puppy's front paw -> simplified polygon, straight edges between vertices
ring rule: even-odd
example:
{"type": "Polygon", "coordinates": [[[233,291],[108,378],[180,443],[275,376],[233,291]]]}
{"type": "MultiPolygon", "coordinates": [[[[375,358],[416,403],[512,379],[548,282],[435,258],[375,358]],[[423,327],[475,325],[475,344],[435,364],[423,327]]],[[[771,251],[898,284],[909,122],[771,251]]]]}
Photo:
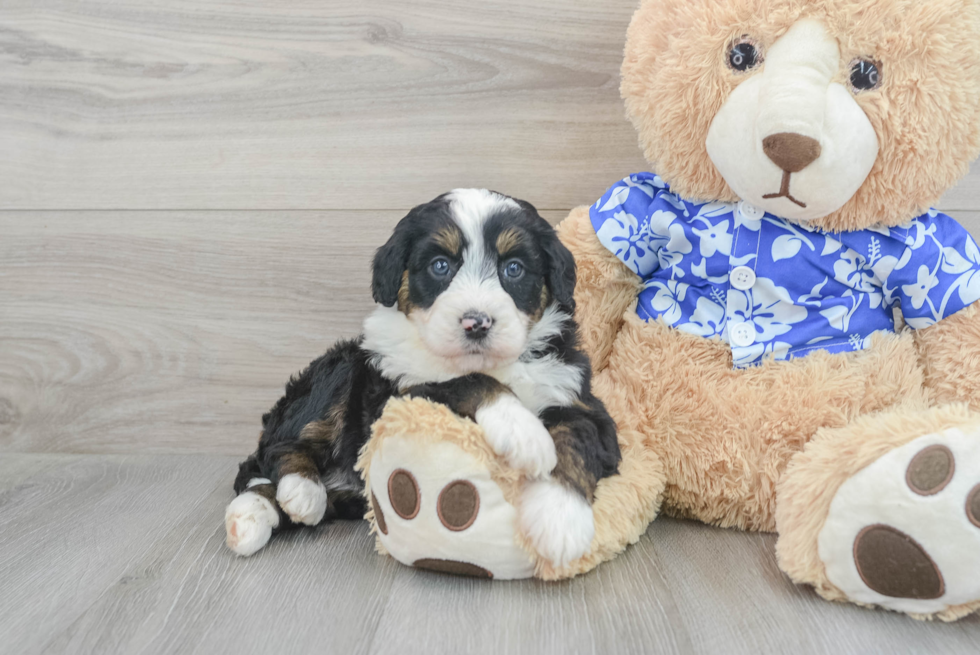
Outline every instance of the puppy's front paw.
{"type": "Polygon", "coordinates": [[[279,514],[271,502],[257,493],[248,491],[236,497],[227,507],[225,517],[226,545],[239,556],[248,557],[260,549],[269,541],[273,529],[279,525],[279,514]]]}
{"type": "Polygon", "coordinates": [[[561,568],[589,552],[595,532],[595,526],[592,508],[584,497],[554,480],[540,480],[528,483],[523,492],[520,511],[521,530],[529,539],[538,554],[551,562],[555,568],[561,568]]]}
{"type": "Polygon", "coordinates": [[[538,417],[524,406],[515,396],[504,394],[489,404],[478,409],[475,415],[476,421],[484,430],[488,444],[513,467],[525,471],[530,477],[541,477],[551,472],[557,464],[557,457],[553,439],[538,417]]]}
{"type": "Polygon", "coordinates": [[[294,523],[316,526],[322,519],[327,507],[327,495],[324,485],[319,481],[315,481],[298,474],[288,474],[280,479],[277,488],[276,499],[282,509],[294,523]]]}

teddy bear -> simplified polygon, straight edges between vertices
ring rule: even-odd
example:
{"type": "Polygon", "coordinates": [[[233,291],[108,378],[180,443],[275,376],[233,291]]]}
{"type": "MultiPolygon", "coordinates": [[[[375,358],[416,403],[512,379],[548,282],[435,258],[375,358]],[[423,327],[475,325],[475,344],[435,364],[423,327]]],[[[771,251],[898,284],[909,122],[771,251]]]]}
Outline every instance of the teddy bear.
{"type": "Polygon", "coordinates": [[[587,554],[560,566],[535,553],[534,540],[518,529],[524,478],[488,449],[477,425],[423,400],[392,399],[359,459],[379,550],[417,567],[495,578],[564,578],[584,573],[636,541],[659,512],[726,528],[776,532],[778,565],[796,583],[812,585],[822,597],[950,622],[980,609],[980,249],[964,227],[931,207],[967,170],[980,151],[980,4],[975,0],[643,0],[628,27],[621,92],[650,168],[615,183],[596,203],[574,210],[556,229],[577,262],[576,319],[594,371],[593,388],[617,423],[622,459],[618,475],[600,481],[594,500],[595,537],[587,554]]]}

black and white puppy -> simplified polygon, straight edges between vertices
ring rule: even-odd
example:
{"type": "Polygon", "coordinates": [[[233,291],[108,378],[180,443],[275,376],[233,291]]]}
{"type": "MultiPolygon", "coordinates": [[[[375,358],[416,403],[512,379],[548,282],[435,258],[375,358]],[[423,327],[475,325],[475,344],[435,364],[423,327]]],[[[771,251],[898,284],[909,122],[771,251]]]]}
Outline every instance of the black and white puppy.
{"type": "Polygon", "coordinates": [[[236,554],[250,555],[265,545],[274,530],[299,525],[315,525],[327,518],[360,518],[364,515],[363,483],[353,469],[358,455],[387,400],[395,395],[420,396],[443,404],[481,425],[491,448],[530,477],[519,506],[522,529],[542,556],[560,566],[586,553],[595,534],[591,503],[598,480],[616,473],[620,457],[614,423],[590,387],[590,362],[577,348],[574,318],[575,262],[550,225],[528,203],[485,190],[456,190],[410,211],[373,259],[373,295],[379,307],[366,319],[362,338],[339,343],[288,383],[285,394],[265,417],[257,451],[241,464],[234,490],[239,494],[226,510],[227,544],[236,554]]]}

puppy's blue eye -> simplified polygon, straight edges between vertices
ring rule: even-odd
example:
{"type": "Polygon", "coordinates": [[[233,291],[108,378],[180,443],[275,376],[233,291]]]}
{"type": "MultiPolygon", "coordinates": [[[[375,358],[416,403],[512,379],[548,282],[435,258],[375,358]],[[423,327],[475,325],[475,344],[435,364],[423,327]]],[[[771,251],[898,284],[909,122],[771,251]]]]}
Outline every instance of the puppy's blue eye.
{"type": "Polygon", "coordinates": [[[523,265],[517,261],[511,261],[504,265],[504,276],[512,280],[516,280],[523,276],[525,270],[523,265]]]}
{"type": "Polygon", "coordinates": [[[444,277],[449,274],[451,268],[447,259],[443,258],[436,258],[430,265],[430,270],[435,277],[444,277]]]}

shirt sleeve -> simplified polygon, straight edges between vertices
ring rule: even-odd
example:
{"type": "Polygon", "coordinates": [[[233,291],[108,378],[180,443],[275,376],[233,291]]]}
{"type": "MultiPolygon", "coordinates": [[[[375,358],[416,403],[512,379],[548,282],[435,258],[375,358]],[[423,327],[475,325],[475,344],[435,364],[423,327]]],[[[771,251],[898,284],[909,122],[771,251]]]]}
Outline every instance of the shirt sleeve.
{"type": "Polygon", "coordinates": [[[669,188],[656,176],[650,173],[640,173],[624,179],[609,189],[590,209],[591,222],[600,242],[642,278],[647,278],[659,268],[658,251],[664,244],[650,234],[649,224],[650,208],[660,195],[669,194],[669,188]]]}
{"type": "Polygon", "coordinates": [[[912,222],[908,228],[893,230],[895,237],[904,237],[906,249],[885,282],[885,292],[900,308],[907,324],[915,330],[928,327],[972,304],[980,299],[980,250],[972,236],[953,218],[935,211],[931,211],[912,222]]]}

